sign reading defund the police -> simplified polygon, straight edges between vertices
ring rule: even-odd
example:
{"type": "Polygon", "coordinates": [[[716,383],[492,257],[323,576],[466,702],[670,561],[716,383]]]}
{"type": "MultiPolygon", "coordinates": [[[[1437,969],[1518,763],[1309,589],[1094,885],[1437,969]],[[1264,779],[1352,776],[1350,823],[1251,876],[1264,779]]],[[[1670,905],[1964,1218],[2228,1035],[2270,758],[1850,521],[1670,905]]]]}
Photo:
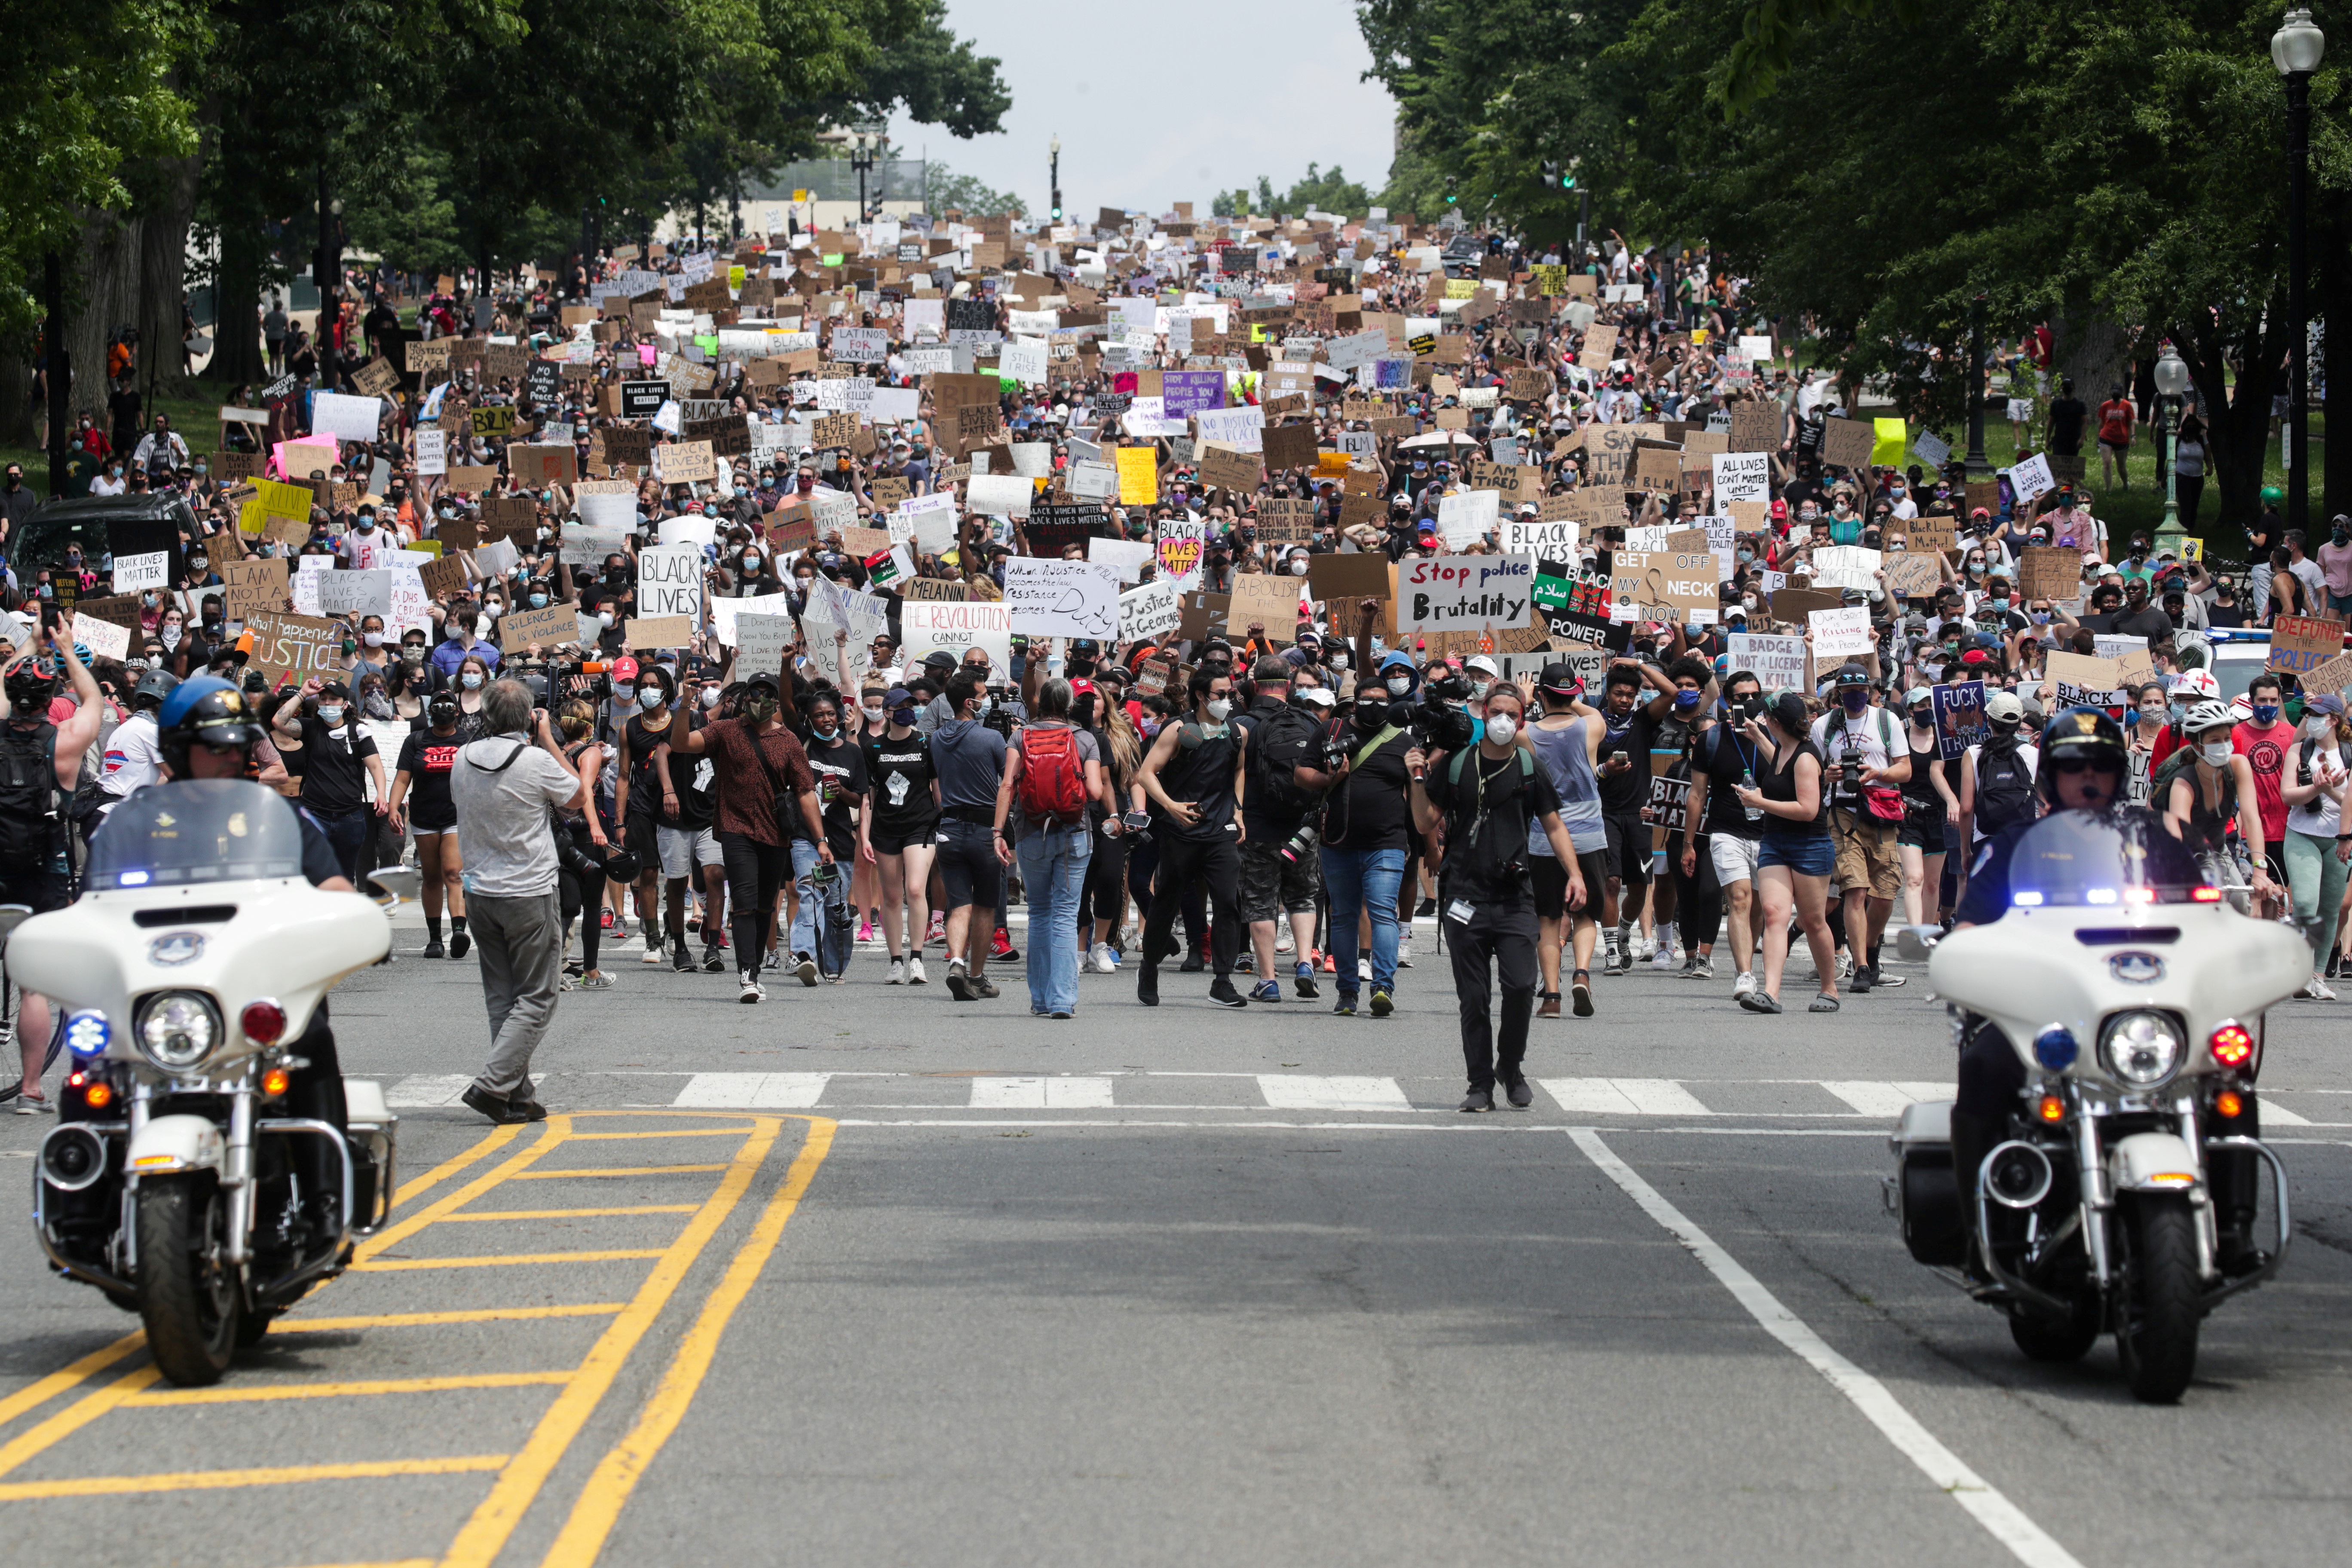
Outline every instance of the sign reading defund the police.
{"type": "Polygon", "coordinates": [[[1445,631],[1513,628],[1529,624],[1533,582],[1533,559],[1520,556],[1465,555],[1408,560],[1399,573],[1398,631],[1445,631]]]}

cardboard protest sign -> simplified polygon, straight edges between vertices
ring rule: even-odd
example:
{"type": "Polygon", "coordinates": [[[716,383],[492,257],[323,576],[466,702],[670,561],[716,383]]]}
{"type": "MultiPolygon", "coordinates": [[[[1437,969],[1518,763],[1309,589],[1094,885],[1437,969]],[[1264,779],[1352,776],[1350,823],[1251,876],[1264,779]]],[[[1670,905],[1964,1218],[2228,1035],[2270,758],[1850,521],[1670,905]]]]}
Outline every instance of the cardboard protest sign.
{"type": "Polygon", "coordinates": [[[1941,563],[1937,555],[1907,552],[1885,555],[1884,562],[1885,592],[1896,598],[1925,598],[1933,596],[1942,581],[1941,563]]]}
{"type": "Polygon", "coordinates": [[[962,602],[970,597],[970,589],[963,582],[918,575],[899,586],[904,601],[945,602],[962,602]]]}
{"type": "Polygon", "coordinates": [[[2079,595],[2082,584],[2083,552],[2074,549],[2048,546],[2028,546],[2022,551],[2020,565],[2020,583],[2022,595],[2026,601],[2071,599],[2079,595]]]}
{"type": "Polygon", "coordinates": [[[1785,416],[1777,403],[1770,401],[1748,401],[1734,404],[1731,408],[1731,426],[1728,437],[1728,450],[1738,453],[1769,453],[1778,451],[1782,443],[1785,427],[1785,416]]]}
{"type": "Polygon", "coordinates": [[[546,649],[578,640],[578,616],[572,605],[565,603],[536,610],[516,610],[502,617],[497,625],[500,647],[509,654],[520,653],[533,645],[546,649]]]}
{"type": "Polygon", "coordinates": [[[685,615],[655,617],[634,617],[625,622],[625,640],[630,647],[636,650],[682,648],[690,644],[694,632],[695,622],[685,615]]]}
{"type": "Polygon", "coordinates": [[[2057,708],[2082,705],[2113,708],[2121,704],[2121,672],[2115,659],[2053,651],[2045,662],[2045,677],[2053,686],[2057,708]]]}
{"type": "Polygon", "coordinates": [[[562,444],[509,446],[507,455],[509,471],[521,483],[531,486],[547,485],[572,485],[579,478],[576,452],[569,443],[562,444]]]}
{"type": "Polygon", "coordinates": [[[226,586],[225,616],[231,620],[248,621],[255,616],[286,610],[289,572],[289,562],[283,557],[255,558],[240,561],[223,561],[219,569],[226,586]]]}
{"type": "Polygon", "coordinates": [[[289,679],[297,685],[314,675],[325,679],[341,676],[340,647],[344,629],[336,623],[320,617],[287,614],[270,614],[249,618],[239,645],[247,650],[247,668],[261,669],[274,689],[289,679]]]}
{"type": "Polygon", "coordinates": [[[1227,612],[1228,626],[1241,631],[1262,627],[1266,640],[1286,645],[1293,641],[1299,612],[1299,585],[1297,580],[1286,574],[1253,573],[1234,574],[1227,612]]]}
{"type": "Polygon", "coordinates": [[[2340,694],[2352,680],[2352,655],[2340,655],[2299,674],[2300,685],[2306,695],[2335,693],[2340,694]]]}
{"type": "Polygon", "coordinates": [[[1098,563],[1013,556],[1005,561],[1004,604],[1011,613],[1010,629],[1025,636],[1055,636],[1108,640],[1118,628],[1119,595],[1117,571],[1098,563]]]}
{"type": "Polygon", "coordinates": [[[1932,688],[1934,720],[1941,760],[1949,763],[1961,757],[1969,746],[1983,744],[1990,736],[1990,727],[1985,712],[1986,689],[1981,679],[1938,686],[1932,688]]]}
{"type": "Polygon", "coordinates": [[[1620,602],[1633,604],[1663,618],[1696,625],[1712,624],[1719,604],[1716,560],[1712,551],[1703,547],[1699,547],[1646,551],[1617,551],[1612,558],[1614,594],[1620,602]]]}
{"type": "Polygon", "coordinates": [[[2333,660],[2343,654],[2346,624],[2343,620],[2281,616],[2273,620],[2266,668],[2300,674],[2333,660]]]}
{"type": "Polygon", "coordinates": [[[1197,471],[1202,484],[1233,491],[1248,491],[1255,489],[1263,478],[1263,463],[1259,454],[1240,452],[1214,444],[1204,444],[1197,453],[1197,471]]]}
{"type": "Polygon", "coordinates": [[[1197,641],[1211,636],[1225,635],[1228,630],[1227,612],[1230,605],[1230,595],[1188,592],[1182,595],[1180,607],[1181,616],[1177,634],[1180,639],[1197,641]]]}
{"type": "Polygon", "coordinates": [[[1861,419],[1831,416],[1823,418],[1821,448],[1822,460],[1827,465],[1855,469],[1865,468],[1870,465],[1877,434],[1873,425],[1861,419]]]}

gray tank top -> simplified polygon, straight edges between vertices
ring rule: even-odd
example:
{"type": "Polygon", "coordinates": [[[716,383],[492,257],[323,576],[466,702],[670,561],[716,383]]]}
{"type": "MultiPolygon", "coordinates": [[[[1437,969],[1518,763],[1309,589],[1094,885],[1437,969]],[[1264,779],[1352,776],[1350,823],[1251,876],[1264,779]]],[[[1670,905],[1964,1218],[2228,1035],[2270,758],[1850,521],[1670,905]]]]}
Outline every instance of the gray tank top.
{"type": "MultiPolygon", "coordinates": [[[[1571,838],[1572,847],[1580,855],[1606,849],[1607,838],[1596,776],[1593,771],[1585,735],[1586,718],[1580,717],[1556,731],[1534,723],[1527,731],[1537,756],[1542,762],[1561,801],[1559,816],[1571,838]]],[[[1553,851],[1540,826],[1530,823],[1529,852],[1549,858],[1553,851]]]]}

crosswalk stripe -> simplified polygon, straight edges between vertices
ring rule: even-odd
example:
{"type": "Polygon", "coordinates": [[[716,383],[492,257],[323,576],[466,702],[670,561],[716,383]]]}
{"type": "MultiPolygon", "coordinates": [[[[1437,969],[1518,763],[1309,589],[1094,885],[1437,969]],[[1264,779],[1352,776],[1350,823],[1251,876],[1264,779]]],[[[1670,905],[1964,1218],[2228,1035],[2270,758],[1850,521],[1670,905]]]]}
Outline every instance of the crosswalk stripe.
{"type": "Polygon", "coordinates": [[[385,1091],[385,1104],[392,1109],[437,1108],[459,1104],[463,1092],[474,1080],[470,1075],[409,1075],[399,1079],[385,1091]]]}
{"type": "Polygon", "coordinates": [[[818,1105],[832,1075],[821,1072],[790,1072],[782,1073],[709,1073],[694,1075],[672,1102],[674,1107],[684,1109],[803,1109],[818,1105]]]}
{"type": "Polygon", "coordinates": [[[2309,1119],[2278,1105],[2273,1101],[2265,1100],[2261,1102],[2259,1112],[2261,1121],[2268,1126],[2287,1127],[2313,1126],[2309,1119]]]}
{"type": "Polygon", "coordinates": [[[1822,1088],[1864,1115],[1897,1119],[1910,1103],[1955,1100],[1958,1094],[1956,1085],[1928,1081],[1883,1081],[1841,1080],[1822,1082],[1822,1088]]]}
{"type": "Polygon", "coordinates": [[[1362,1111],[1409,1110],[1412,1108],[1402,1089],[1392,1078],[1341,1076],[1257,1075],[1257,1081],[1267,1107],[1278,1109],[1362,1111]]]}
{"type": "Polygon", "coordinates": [[[1703,1117],[1717,1115],[1675,1080],[1635,1079],[1549,1079],[1539,1080],[1566,1110],[1573,1114],[1601,1114],[1703,1117]]]}
{"type": "Polygon", "coordinates": [[[1113,1107],[1112,1079],[1105,1076],[1015,1076],[974,1078],[971,1081],[971,1109],[1108,1109],[1113,1107]]]}

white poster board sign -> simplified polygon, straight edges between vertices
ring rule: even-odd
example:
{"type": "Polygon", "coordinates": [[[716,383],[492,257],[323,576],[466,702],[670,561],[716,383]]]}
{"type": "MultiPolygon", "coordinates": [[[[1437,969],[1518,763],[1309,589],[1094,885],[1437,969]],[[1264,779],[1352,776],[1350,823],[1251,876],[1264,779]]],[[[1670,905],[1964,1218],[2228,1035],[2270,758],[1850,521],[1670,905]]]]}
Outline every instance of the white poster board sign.
{"type": "Polygon", "coordinates": [[[1052,636],[1109,640],[1115,634],[1118,621],[1118,578],[1115,569],[1096,562],[1013,557],[1005,561],[1004,602],[1011,613],[1010,629],[1027,637],[1052,636]]]}

